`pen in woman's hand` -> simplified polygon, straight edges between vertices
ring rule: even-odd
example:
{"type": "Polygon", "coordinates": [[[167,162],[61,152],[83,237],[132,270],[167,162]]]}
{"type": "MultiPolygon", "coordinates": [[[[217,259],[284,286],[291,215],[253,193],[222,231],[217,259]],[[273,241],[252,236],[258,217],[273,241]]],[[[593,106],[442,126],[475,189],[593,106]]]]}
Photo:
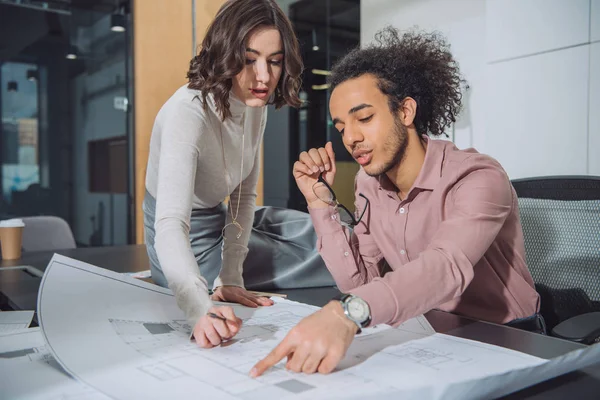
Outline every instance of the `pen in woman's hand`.
{"type": "Polygon", "coordinates": [[[230,320],[224,317],[213,312],[208,312],[207,314],[209,317],[221,320],[225,322],[229,322],[237,325],[238,324],[236,321],[230,320]]]}
{"type": "Polygon", "coordinates": [[[224,317],[212,312],[209,312],[207,315],[213,318],[219,319],[223,321],[227,321],[228,320],[224,317]]]}

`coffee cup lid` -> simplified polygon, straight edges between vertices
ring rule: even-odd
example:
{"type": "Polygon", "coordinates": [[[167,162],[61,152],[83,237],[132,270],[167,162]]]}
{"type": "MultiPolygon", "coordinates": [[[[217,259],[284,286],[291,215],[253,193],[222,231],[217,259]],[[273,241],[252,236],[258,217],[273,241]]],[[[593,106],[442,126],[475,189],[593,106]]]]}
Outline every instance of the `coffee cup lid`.
{"type": "Polygon", "coordinates": [[[4,220],[0,221],[0,228],[5,228],[20,227],[24,227],[25,225],[22,219],[18,219],[14,218],[16,219],[12,219],[4,220]]]}

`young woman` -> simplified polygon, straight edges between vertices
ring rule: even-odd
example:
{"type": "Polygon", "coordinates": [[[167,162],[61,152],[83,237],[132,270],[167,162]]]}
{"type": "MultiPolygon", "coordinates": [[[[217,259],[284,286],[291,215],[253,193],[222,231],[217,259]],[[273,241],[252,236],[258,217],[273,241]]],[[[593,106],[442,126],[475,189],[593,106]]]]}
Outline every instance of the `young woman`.
{"type": "Polygon", "coordinates": [[[173,290],[178,304],[194,328],[195,339],[202,347],[211,347],[236,334],[241,322],[229,307],[213,307],[208,284],[213,284],[212,300],[235,302],[252,307],[272,305],[271,299],[252,295],[246,290],[242,271],[255,288],[303,286],[333,282],[314,247],[316,238],[308,215],[290,210],[264,208],[255,212],[256,187],[260,165],[260,150],[267,117],[267,104],[298,106],[300,101],[297,95],[303,68],[297,41],[289,20],[273,0],[230,0],[223,5],[208,29],[199,54],[191,61],[188,75],[189,83],[177,90],[159,111],[153,128],[146,179],[146,194],[143,205],[146,242],[154,281],[173,290]],[[222,202],[229,196],[228,206],[222,202]]]}

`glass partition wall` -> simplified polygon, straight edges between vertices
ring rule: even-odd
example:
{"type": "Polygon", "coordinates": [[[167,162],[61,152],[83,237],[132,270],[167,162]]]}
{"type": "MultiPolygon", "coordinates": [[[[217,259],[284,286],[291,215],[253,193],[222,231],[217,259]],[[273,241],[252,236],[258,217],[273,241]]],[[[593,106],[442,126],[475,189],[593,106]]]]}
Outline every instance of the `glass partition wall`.
{"type": "MultiPolygon", "coordinates": [[[[300,152],[315,147],[321,147],[328,141],[332,141],[336,156],[338,170],[334,190],[343,203],[353,207],[354,198],[353,187],[355,173],[358,171],[358,166],[347,152],[342,143],[340,135],[332,125],[329,113],[329,100],[331,92],[326,80],[332,65],[352,49],[360,45],[360,0],[300,0],[289,5],[289,15],[299,39],[305,67],[300,97],[305,101],[300,109],[290,109],[290,158],[295,162],[300,152]]],[[[290,185],[290,207],[305,211],[306,203],[293,181],[290,185]]]]}
{"type": "Polygon", "coordinates": [[[58,0],[54,1],[0,0],[0,98],[2,121],[0,128],[0,175],[2,186],[0,197],[0,218],[42,215],[54,215],[65,219],[71,227],[78,246],[99,246],[132,243],[132,175],[130,157],[132,142],[131,115],[129,103],[131,88],[131,67],[129,18],[130,2],[109,0],[58,0]]]}

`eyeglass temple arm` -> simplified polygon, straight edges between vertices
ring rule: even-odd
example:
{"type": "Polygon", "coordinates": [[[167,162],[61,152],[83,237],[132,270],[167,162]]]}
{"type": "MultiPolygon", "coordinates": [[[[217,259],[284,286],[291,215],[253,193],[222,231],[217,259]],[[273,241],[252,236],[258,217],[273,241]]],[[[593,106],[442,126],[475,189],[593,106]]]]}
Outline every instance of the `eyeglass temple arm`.
{"type": "MultiPolygon", "coordinates": [[[[358,224],[362,219],[370,203],[368,198],[364,195],[361,193],[359,193],[359,196],[365,199],[366,202],[364,207],[360,216],[356,221],[356,224],[358,224]]],[[[354,220],[354,217],[353,218],[354,220]]]]}
{"type": "Polygon", "coordinates": [[[352,226],[354,226],[358,223],[353,214],[347,207],[340,203],[337,203],[337,207],[343,209],[348,215],[351,219],[352,220],[351,222],[352,226]]]}
{"type": "Polygon", "coordinates": [[[362,212],[361,213],[360,218],[356,219],[353,213],[349,211],[349,209],[342,204],[338,202],[337,205],[338,208],[342,208],[350,217],[352,220],[352,226],[356,226],[362,219],[370,203],[367,197],[361,193],[359,193],[359,196],[364,198],[366,202],[362,212]]]}

